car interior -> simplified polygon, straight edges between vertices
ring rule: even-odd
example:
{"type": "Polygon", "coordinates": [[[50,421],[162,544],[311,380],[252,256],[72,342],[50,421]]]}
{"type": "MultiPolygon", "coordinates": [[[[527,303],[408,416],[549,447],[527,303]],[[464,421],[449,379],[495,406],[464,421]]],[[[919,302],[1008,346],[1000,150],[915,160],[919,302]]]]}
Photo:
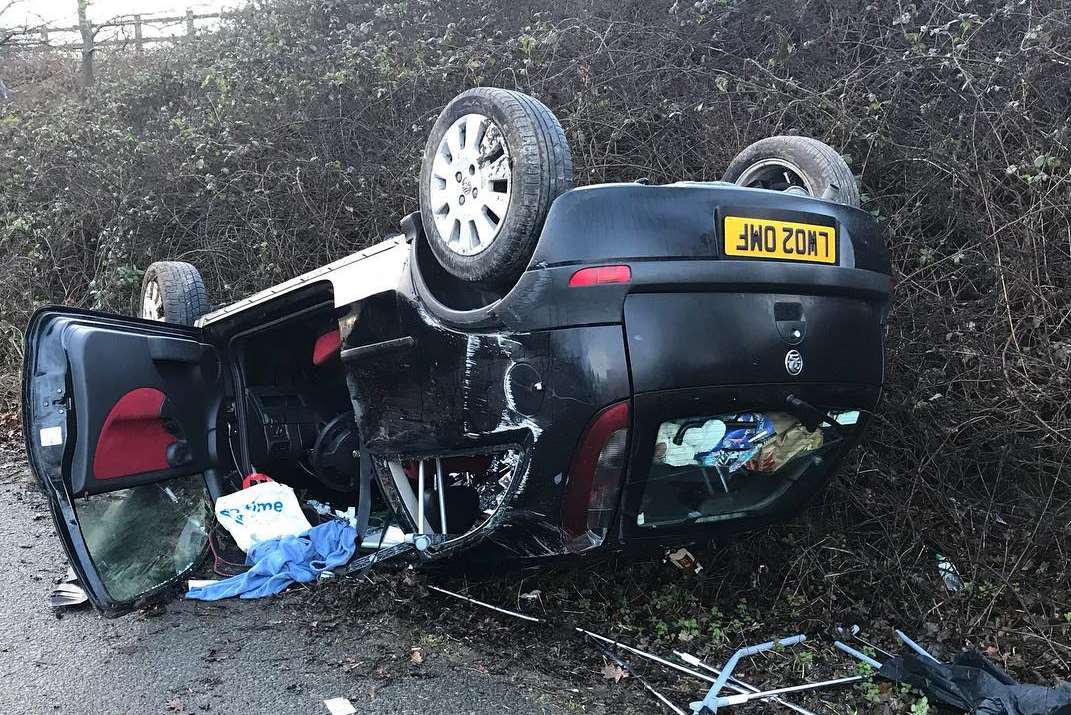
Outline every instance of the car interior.
{"type": "MultiPolygon", "coordinates": [[[[292,487],[305,505],[311,501],[344,512],[357,506],[359,495],[360,443],[341,353],[343,340],[338,321],[354,316],[349,325],[351,342],[360,342],[367,325],[392,321],[392,308],[372,298],[357,312],[335,308],[328,287],[319,287],[266,304],[265,313],[279,316],[229,328],[224,340],[232,368],[233,397],[221,412],[227,444],[220,453],[231,452],[234,467],[222,488],[226,493],[240,489],[243,477],[255,472],[292,487]]],[[[517,455],[507,450],[477,454],[453,455],[423,460],[426,481],[421,479],[421,460],[401,458],[377,463],[377,472],[407,495],[423,492],[423,511],[427,526],[436,533],[443,533],[443,515],[449,536],[461,536],[480,526],[496,509],[516,467],[517,455]]],[[[385,532],[392,522],[390,505],[373,479],[371,528],[365,543],[371,548],[401,537],[402,531],[385,532]]],[[[406,505],[411,513],[420,508],[412,499],[406,505]]]]}

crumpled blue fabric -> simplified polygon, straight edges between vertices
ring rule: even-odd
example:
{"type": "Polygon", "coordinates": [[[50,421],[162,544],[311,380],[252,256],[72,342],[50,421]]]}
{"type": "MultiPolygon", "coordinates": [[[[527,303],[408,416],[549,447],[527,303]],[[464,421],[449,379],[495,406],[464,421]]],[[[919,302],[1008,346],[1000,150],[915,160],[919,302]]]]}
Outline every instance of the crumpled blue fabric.
{"type": "Polygon", "coordinates": [[[203,586],[189,589],[186,599],[212,601],[238,596],[244,600],[277,594],[295,582],[307,583],[316,580],[322,572],[348,563],[354,555],[356,546],[356,530],[346,522],[333,520],[314,527],[299,535],[266,540],[252,545],[246,556],[246,564],[252,567],[244,573],[203,586]]]}

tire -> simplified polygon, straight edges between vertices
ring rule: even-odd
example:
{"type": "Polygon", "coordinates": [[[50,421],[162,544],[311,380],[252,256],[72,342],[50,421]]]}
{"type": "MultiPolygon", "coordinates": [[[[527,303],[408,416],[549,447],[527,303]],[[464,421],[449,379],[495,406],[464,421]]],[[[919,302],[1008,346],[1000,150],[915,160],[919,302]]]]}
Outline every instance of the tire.
{"type": "Polygon", "coordinates": [[[723,177],[723,181],[749,186],[799,193],[855,207],[861,204],[859,189],[851,170],[840,154],[831,147],[815,139],[798,136],[775,136],[760,140],[750,145],[733,159],[723,177]]]}
{"type": "Polygon", "coordinates": [[[572,158],[562,127],[551,111],[538,100],[518,92],[495,88],[475,88],[458,95],[442,111],[432,129],[423,156],[419,188],[422,224],[429,243],[440,264],[455,277],[468,281],[504,284],[517,277],[529,262],[553,199],[572,186],[572,158]]]}
{"type": "Polygon", "coordinates": [[[141,318],[185,325],[193,325],[196,320],[211,310],[204,281],[196,267],[189,263],[176,261],[159,261],[151,264],[145,271],[138,307],[141,318]]]}

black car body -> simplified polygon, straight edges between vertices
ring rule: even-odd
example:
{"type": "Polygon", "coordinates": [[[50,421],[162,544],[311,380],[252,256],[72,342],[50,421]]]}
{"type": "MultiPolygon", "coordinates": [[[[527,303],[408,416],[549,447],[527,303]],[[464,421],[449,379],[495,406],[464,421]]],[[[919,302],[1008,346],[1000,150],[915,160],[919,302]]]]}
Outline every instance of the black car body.
{"type": "MultiPolygon", "coordinates": [[[[793,514],[818,491],[856,440],[878,401],[883,379],[883,323],[890,293],[890,263],[875,219],[862,210],[809,197],[717,183],[615,184],[573,189],[555,199],[528,267],[514,284],[497,290],[456,280],[433,259],[417,216],[409,217],[405,234],[207,315],[191,328],[65,308],[42,308],[27,329],[24,417],[29,461],[45,489],[71,561],[96,604],[111,610],[129,601],[101,576],[103,558],[87,540],[83,504],[118,491],[130,497],[145,485],[204,484],[210,501],[237,487],[234,478],[255,469],[343,504],[357,504],[355,454],[371,460],[381,496],[392,507],[407,538],[426,534],[420,558],[541,559],[592,550],[671,545],[752,528],[793,514]],[[803,447],[764,454],[760,445],[774,432],[792,431],[803,447]],[[771,469],[754,467],[769,456],[771,469]],[[123,423],[128,432],[109,437],[123,423]]],[[[186,573],[206,547],[197,537],[158,587],[186,573]]],[[[145,540],[152,523],[123,525],[111,522],[112,538],[145,540]]],[[[166,539],[143,547],[173,553],[166,539]]]]}

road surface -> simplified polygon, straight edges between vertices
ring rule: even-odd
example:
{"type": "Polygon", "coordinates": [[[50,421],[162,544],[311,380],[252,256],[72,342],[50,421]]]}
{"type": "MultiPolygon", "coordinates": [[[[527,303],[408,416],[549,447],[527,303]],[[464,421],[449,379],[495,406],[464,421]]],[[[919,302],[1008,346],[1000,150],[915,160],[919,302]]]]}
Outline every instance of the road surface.
{"type": "Polygon", "coordinates": [[[578,686],[573,680],[524,668],[488,648],[482,650],[429,624],[395,615],[391,600],[402,600],[382,582],[392,576],[378,576],[380,584],[333,584],[258,601],[233,601],[211,604],[173,600],[161,608],[139,611],[117,619],[105,619],[89,608],[54,615],[47,603],[48,593],[67,568],[43,495],[37,493],[18,446],[0,447],[0,503],[6,515],[0,524],[0,633],[0,712],[82,714],[159,713],[326,714],[325,698],[348,697],[360,713],[601,713],[598,677],[593,688],[578,686]],[[423,658],[411,656],[413,647],[421,648],[423,658]]]}

